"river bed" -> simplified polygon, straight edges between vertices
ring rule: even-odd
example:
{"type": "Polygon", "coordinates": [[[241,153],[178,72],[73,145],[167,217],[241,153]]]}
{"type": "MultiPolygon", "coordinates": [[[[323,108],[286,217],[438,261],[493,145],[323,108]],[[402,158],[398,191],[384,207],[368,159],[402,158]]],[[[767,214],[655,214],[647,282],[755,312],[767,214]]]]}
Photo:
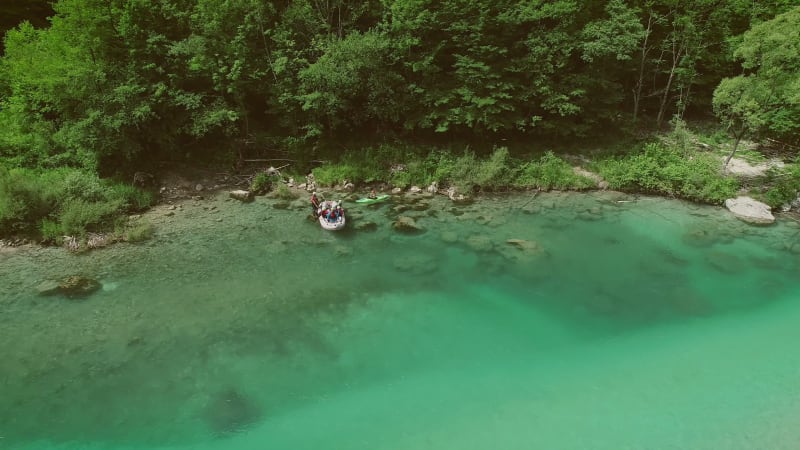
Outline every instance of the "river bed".
{"type": "Polygon", "coordinates": [[[158,228],[154,240],[139,244],[120,244],[76,256],[52,247],[0,254],[0,447],[19,449],[519,449],[795,449],[800,441],[800,353],[794,349],[800,339],[799,230],[793,221],[781,221],[772,227],[755,227],[739,222],[720,209],[677,201],[609,193],[490,196],[468,205],[455,205],[445,198],[412,197],[364,207],[345,201],[351,219],[345,232],[326,232],[308,218],[304,200],[291,203],[263,198],[244,205],[220,195],[204,201],[189,200],[174,210],[152,213],[158,228]],[[41,282],[78,274],[98,279],[103,288],[85,299],[37,295],[41,282]],[[391,228],[398,215],[413,217],[423,231],[404,235],[391,228]]]}

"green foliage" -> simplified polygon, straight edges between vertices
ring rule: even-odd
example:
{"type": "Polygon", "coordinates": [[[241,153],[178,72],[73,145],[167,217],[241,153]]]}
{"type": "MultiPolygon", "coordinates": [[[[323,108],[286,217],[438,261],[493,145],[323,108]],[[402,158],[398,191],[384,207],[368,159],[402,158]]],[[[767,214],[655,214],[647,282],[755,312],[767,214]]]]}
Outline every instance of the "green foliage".
{"type": "Polygon", "coordinates": [[[800,194],[800,157],[793,164],[787,165],[783,170],[771,169],[767,174],[767,179],[764,184],[768,186],[765,192],[757,196],[758,198],[774,208],[779,208],[785,204],[789,204],[796,200],[800,194]]]}
{"type": "Polygon", "coordinates": [[[79,199],[73,199],[67,201],[61,205],[61,210],[58,219],[65,234],[70,235],[81,235],[88,231],[98,231],[112,224],[114,218],[121,208],[121,205],[117,202],[106,201],[96,202],[89,202],[79,199]]]}
{"type": "Polygon", "coordinates": [[[735,195],[739,185],[735,179],[723,177],[720,170],[720,162],[715,156],[704,154],[688,154],[681,150],[660,144],[650,143],[645,146],[643,151],[620,158],[603,160],[596,164],[599,172],[608,183],[610,188],[627,191],[641,191],[674,196],[718,204],[735,195]]]}
{"type": "Polygon", "coordinates": [[[371,183],[377,181],[388,181],[389,167],[393,161],[405,161],[407,156],[414,157],[410,154],[403,156],[402,147],[395,147],[387,145],[368,147],[360,151],[350,151],[341,156],[338,162],[329,162],[312,170],[318,184],[325,186],[332,186],[344,183],[346,181],[354,183],[371,183]]]}
{"type": "Polygon", "coordinates": [[[742,61],[742,65],[747,72],[743,75],[722,80],[714,93],[714,111],[721,121],[736,134],[762,133],[776,138],[798,143],[800,134],[800,6],[770,20],[755,26],[745,34],[734,55],[742,61]]]}
{"type": "Polygon", "coordinates": [[[41,219],[51,213],[56,207],[59,195],[57,182],[58,174],[51,173],[41,176],[28,169],[14,169],[8,170],[0,167],[0,234],[26,233],[39,223],[41,219]]]}
{"type": "Polygon", "coordinates": [[[82,234],[89,230],[97,230],[112,224],[114,217],[149,207],[153,200],[152,194],[127,185],[101,180],[94,174],[72,169],[41,171],[27,169],[0,169],[0,234],[39,233],[48,241],[64,234],[82,234]]]}
{"type": "MultiPolygon", "coordinates": [[[[704,114],[714,100],[715,112],[737,136],[753,132],[795,143],[800,135],[800,47],[800,9],[790,0],[621,1],[442,0],[437,2],[400,0],[266,2],[259,0],[57,0],[49,27],[40,29],[26,23],[8,32],[0,65],[0,157],[12,167],[38,168],[40,176],[58,167],[80,168],[48,189],[25,177],[20,187],[5,187],[0,194],[0,233],[36,227],[44,217],[54,222],[70,202],[109,203],[123,210],[144,208],[153,200],[146,194],[93,178],[91,174],[132,172],[143,162],[183,160],[199,156],[214,162],[263,148],[287,153],[305,168],[322,158],[333,161],[313,170],[320,184],[388,182],[401,186],[438,182],[470,189],[495,190],[528,183],[542,188],[583,185],[555,157],[521,164],[511,158],[515,143],[557,138],[571,146],[576,138],[605,136],[633,125],[622,112],[634,103],[642,119],[661,119],[689,110],[704,114]],[[401,147],[377,144],[389,141],[474,148],[478,154],[440,151],[397,152],[401,147]],[[484,150],[503,144],[512,149],[483,158],[484,150]],[[253,145],[253,136],[270,136],[277,145],[253,145]],[[404,171],[388,171],[396,163],[406,164],[404,171]],[[742,60],[743,74],[732,57],[742,60]]],[[[696,176],[661,173],[653,179],[647,171],[634,177],[652,188],[681,195],[708,197],[696,183],[713,186],[710,174],[683,187],[663,178],[696,176]]],[[[633,157],[629,161],[644,169],[647,163],[633,157]]],[[[687,150],[686,142],[667,144],[687,150]]]]}
{"type": "Polygon", "coordinates": [[[42,237],[42,241],[46,243],[50,243],[58,245],[63,241],[64,232],[61,224],[55,221],[47,219],[43,219],[40,226],[40,232],[42,237]]]}
{"type": "Polygon", "coordinates": [[[503,146],[494,150],[492,154],[485,160],[479,160],[474,153],[466,152],[460,157],[453,159],[450,163],[443,166],[436,175],[446,184],[452,185],[463,191],[494,190],[509,187],[511,179],[511,173],[509,165],[511,162],[508,149],[503,146]]]}
{"type": "Polygon", "coordinates": [[[521,164],[517,171],[514,182],[514,185],[521,188],[535,188],[544,190],[559,189],[557,190],[572,189],[581,190],[590,188],[595,186],[595,182],[583,176],[576,174],[570,164],[558,157],[553,153],[549,151],[535,161],[528,161],[521,164]]]}
{"type": "Polygon", "coordinates": [[[584,40],[582,59],[588,62],[592,62],[595,58],[607,55],[613,56],[618,61],[630,60],[633,53],[645,35],[645,31],[639,18],[640,11],[629,7],[621,0],[611,0],[606,6],[608,18],[589,23],[582,32],[584,40]]]}
{"type": "Polygon", "coordinates": [[[276,187],[272,194],[276,198],[284,200],[293,200],[299,197],[298,195],[291,191],[287,185],[283,183],[277,183],[276,187]]]}
{"type": "Polygon", "coordinates": [[[145,210],[154,204],[155,200],[153,195],[150,191],[143,190],[127,184],[119,183],[105,183],[105,192],[103,198],[109,201],[117,203],[121,205],[121,209],[127,212],[136,212],[145,210]]]}
{"type": "Polygon", "coordinates": [[[141,242],[150,239],[154,234],[155,228],[150,222],[138,222],[127,226],[122,234],[123,238],[126,242],[141,242]]]}
{"type": "Polygon", "coordinates": [[[313,169],[313,173],[318,184],[322,186],[333,186],[341,183],[346,180],[354,182],[361,182],[365,178],[361,167],[345,162],[339,163],[329,163],[313,169]]]}
{"type": "Polygon", "coordinates": [[[259,172],[261,173],[256,174],[251,183],[249,190],[257,194],[262,194],[267,192],[272,189],[272,181],[271,177],[264,172],[259,172]]]}

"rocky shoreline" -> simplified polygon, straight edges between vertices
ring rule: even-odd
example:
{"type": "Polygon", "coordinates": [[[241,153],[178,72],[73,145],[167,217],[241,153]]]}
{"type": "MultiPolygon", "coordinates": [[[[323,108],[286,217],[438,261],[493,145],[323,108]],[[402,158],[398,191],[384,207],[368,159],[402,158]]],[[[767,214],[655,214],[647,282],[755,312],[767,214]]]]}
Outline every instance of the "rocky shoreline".
{"type": "MultiPolygon", "coordinates": [[[[156,175],[146,174],[150,189],[157,192],[158,202],[148,210],[128,217],[130,223],[151,223],[157,227],[172,223],[187,204],[198,205],[209,214],[218,214],[218,209],[207,200],[220,195],[228,195],[231,200],[252,201],[259,193],[248,191],[249,183],[257,172],[249,175],[239,175],[205,169],[184,167],[165,171],[156,175]]],[[[800,220],[800,198],[774,214],[769,206],[742,193],[739,197],[727,199],[724,205],[736,218],[753,225],[762,226],[772,224],[780,217],[796,221],[800,220]]],[[[364,193],[373,188],[392,196],[441,195],[450,199],[454,205],[471,203],[481,197],[474,198],[451,187],[443,190],[435,182],[424,188],[412,186],[404,190],[381,183],[363,187],[364,193]]],[[[301,184],[290,178],[281,180],[288,189],[287,197],[274,207],[303,210],[308,208],[308,197],[317,187],[312,175],[301,184]]],[[[111,233],[92,233],[83,243],[74,237],[66,237],[64,247],[70,251],[77,252],[103,247],[126,239],[111,233]]],[[[729,175],[747,178],[762,176],[769,168],[774,166],[775,162],[753,165],[734,157],[728,169],[729,175]]],[[[360,197],[355,186],[345,180],[339,185],[328,188],[319,187],[323,194],[352,201],[360,197]]],[[[41,244],[26,238],[0,239],[0,255],[15,252],[41,244]]],[[[573,166],[575,173],[590,179],[596,184],[596,191],[605,191],[609,185],[600,176],[579,166],[573,166]]],[[[396,225],[397,231],[404,232],[414,228],[413,219],[404,217],[396,225]]],[[[361,224],[359,229],[369,229],[375,224],[361,224]]],[[[262,171],[267,172],[277,170],[270,167],[262,171]]],[[[222,222],[223,217],[217,217],[215,221],[222,222]]],[[[524,194],[520,190],[510,194],[524,194]]],[[[266,194],[269,199],[275,194],[266,194]]],[[[528,191],[535,195],[539,191],[528,191]]]]}

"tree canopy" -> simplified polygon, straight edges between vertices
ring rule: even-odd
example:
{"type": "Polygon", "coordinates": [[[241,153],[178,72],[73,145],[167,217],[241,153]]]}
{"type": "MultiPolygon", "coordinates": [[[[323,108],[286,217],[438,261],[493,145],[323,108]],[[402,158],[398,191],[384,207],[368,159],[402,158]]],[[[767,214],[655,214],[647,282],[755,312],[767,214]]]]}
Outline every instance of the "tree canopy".
{"type": "Polygon", "coordinates": [[[379,1],[149,0],[57,0],[49,27],[25,22],[6,33],[4,57],[0,61],[0,157],[14,165],[47,167],[74,166],[103,171],[126,170],[142,161],[183,158],[187,153],[224,153],[251,142],[302,152],[331,142],[400,140],[484,142],[491,145],[501,139],[575,139],[600,136],[610,131],[647,123],[658,127],[673,115],[710,113],[713,94],[717,113],[727,121],[788,139],[798,139],[798,28],[800,9],[790,1],[703,0],[683,3],[672,0],[607,0],[583,2],[572,0],[389,0],[379,1]],[[740,60],[745,73],[736,76],[740,60]]]}

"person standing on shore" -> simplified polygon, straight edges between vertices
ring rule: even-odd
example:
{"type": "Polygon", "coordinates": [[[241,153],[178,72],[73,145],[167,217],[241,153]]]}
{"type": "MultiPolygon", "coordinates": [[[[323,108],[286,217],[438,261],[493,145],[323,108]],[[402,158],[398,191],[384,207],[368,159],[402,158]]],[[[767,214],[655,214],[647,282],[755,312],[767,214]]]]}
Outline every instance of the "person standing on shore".
{"type": "Polygon", "coordinates": [[[312,210],[312,214],[316,217],[318,216],[318,212],[320,207],[320,203],[318,199],[315,190],[311,195],[310,201],[312,210]]]}

